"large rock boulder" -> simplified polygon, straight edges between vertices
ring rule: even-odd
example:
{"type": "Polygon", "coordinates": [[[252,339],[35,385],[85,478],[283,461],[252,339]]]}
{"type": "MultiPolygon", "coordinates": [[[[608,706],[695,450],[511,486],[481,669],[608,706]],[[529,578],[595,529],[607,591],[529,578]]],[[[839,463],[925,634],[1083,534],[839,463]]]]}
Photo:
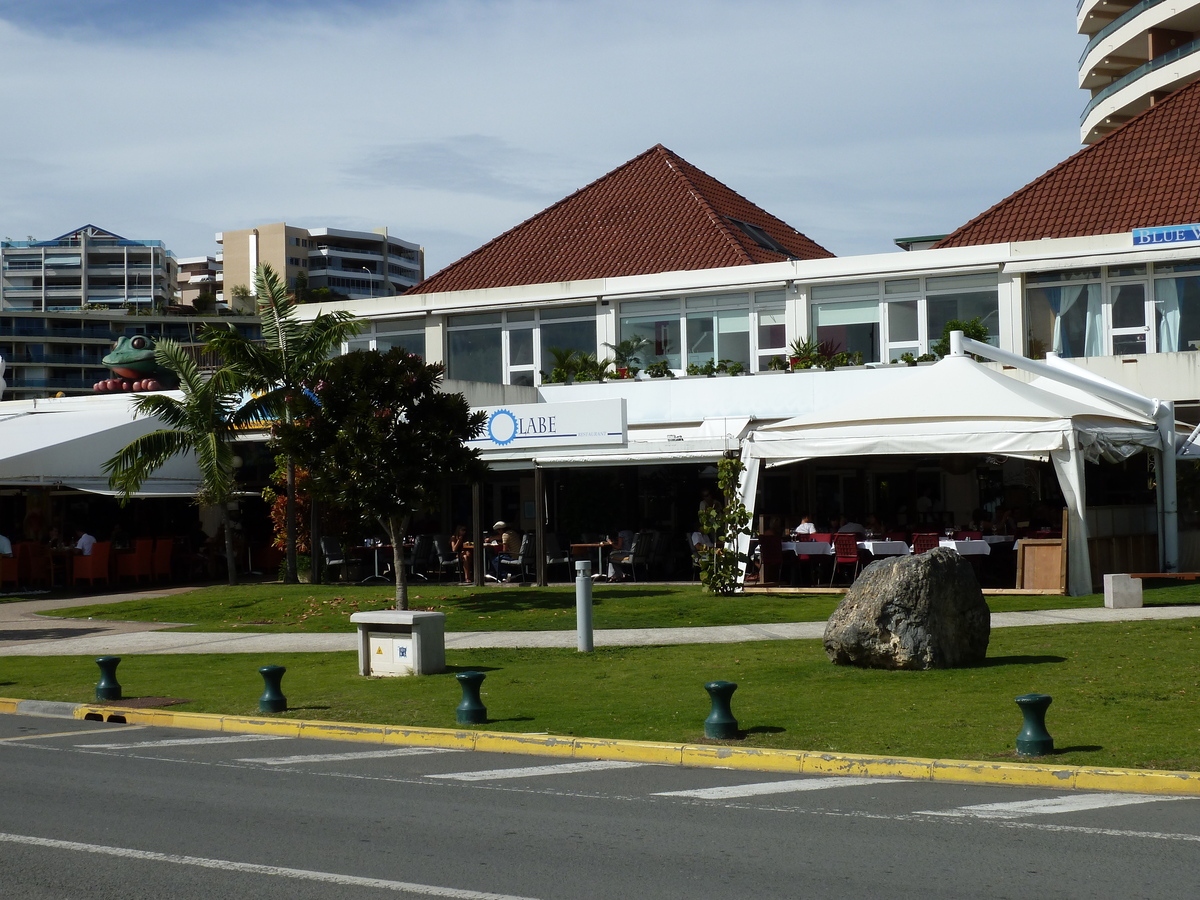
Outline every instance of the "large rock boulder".
{"type": "Polygon", "coordinates": [[[901,669],[953,668],[977,664],[985,660],[990,634],[990,612],[970,564],[953,550],[940,548],[919,555],[878,560],[865,568],[828,621],[824,637],[825,650],[833,663],[868,668],[901,669]]]}

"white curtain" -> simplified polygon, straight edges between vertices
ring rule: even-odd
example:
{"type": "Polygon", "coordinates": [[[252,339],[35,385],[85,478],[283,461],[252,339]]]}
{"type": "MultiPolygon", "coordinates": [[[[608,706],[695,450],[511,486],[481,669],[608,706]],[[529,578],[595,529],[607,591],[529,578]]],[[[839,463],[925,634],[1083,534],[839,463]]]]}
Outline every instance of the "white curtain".
{"type": "Polygon", "coordinates": [[[1067,593],[1073,597],[1092,593],[1092,589],[1087,526],[1084,514],[1086,506],[1085,477],[1084,473],[1085,459],[1080,446],[1077,431],[1067,433],[1066,447],[1051,452],[1051,457],[1068,510],[1067,532],[1063,537],[1067,541],[1068,571],[1067,593]]]}
{"type": "Polygon", "coordinates": [[[1180,334],[1180,313],[1178,283],[1174,278],[1156,279],[1154,285],[1156,302],[1161,312],[1161,318],[1158,339],[1159,343],[1158,352],[1170,352],[1184,349],[1179,346],[1180,334]]]}
{"type": "MultiPolygon", "coordinates": [[[[751,440],[745,440],[742,447],[741,460],[745,468],[739,484],[738,498],[745,506],[753,523],[759,475],[762,463],[760,459],[749,455],[752,444],[751,440]]],[[[750,537],[747,533],[739,536],[737,540],[737,552],[743,556],[747,556],[749,551],[750,537]]],[[[747,562],[739,562],[739,583],[744,584],[747,562]]]]}
{"type": "Polygon", "coordinates": [[[1107,351],[1104,345],[1104,341],[1102,313],[1102,296],[1099,284],[1088,284],[1087,289],[1087,317],[1085,339],[1084,355],[1089,357],[1107,355],[1107,351]]]}

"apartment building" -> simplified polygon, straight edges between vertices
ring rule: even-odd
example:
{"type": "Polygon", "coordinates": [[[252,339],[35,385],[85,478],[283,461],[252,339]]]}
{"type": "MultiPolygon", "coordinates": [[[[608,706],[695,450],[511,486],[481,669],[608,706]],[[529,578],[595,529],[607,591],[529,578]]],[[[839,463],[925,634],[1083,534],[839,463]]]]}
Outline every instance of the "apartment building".
{"type": "Polygon", "coordinates": [[[87,225],[50,240],[0,241],[0,311],[117,310],[153,311],[171,303],[176,292],[177,260],[161,241],[130,240],[93,225],[87,225]]]}
{"type": "Polygon", "coordinates": [[[1077,11],[1077,31],[1089,39],[1078,63],[1079,87],[1090,92],[1090,98],[1081,116],[1081,142],[1091,144],[1181,87],[1200,77],[1200,2],[1193,0],[1080,0],[1077,11]]]}
{"type": "Polygon", "coordinates": [[[328,289],[330,293],[349,299],[392,297],[404,293],[424,278],[424,250],[420,245],[389,236],[386,228],[365,232],[331,228],[306,229],[280,222],[248,229],[220,232],[215,241],[222,246],[223,280],[219,300],[235,312],[252,312],[251,302],[242,303],[247,309],[237,309],[239,302],[234,296],[235,289],[243,286],[253,293],[253,274],[260,264],[268,264],[285,278],[290,289],[305,283],[308,290],[328,289]]]}
{"type": "Polygon", "coordinates": [[[199,312],[215,312],[222,284],[223,270],[221,256],[203,256],[182,258],[178,260],[178,303],[182,306],[191,308],[199,312]]]}

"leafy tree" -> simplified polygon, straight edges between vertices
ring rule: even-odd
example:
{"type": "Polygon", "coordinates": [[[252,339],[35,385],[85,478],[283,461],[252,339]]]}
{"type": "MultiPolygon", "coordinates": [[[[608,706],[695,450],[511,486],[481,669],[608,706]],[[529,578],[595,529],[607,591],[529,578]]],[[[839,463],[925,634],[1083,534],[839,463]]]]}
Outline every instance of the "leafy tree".
{"type": "Polygon", "coordinates": [[[197,503],[218,505],[224,530],[229,585],[237,585],[237,570],[228,510],[236,489],[232,443],[237,436],[237,428],[243,424],[241,383],[236,372],[227,367],[219,367],[208,378],[204,377],[194,359],[172,340],[158,340],[155,356],[157,363],[178,375],[183,398],[177,398],[165,393],[138,394],[133,401],[136,415],[156,415],[166,426],[135,439],[102,466],[113,488],[122,492],[124,501],[137,491],[148,477],[174,456],[189,452],[195,452],[201,477],[197,503]]]}
{"type": "Polygon", "coordinates": [[[441,392],[442,364],[428,364],[400,347],[385,352],[357,351],[332,359],[321,375],[293,398],[293,417],[276,428],[282,446],[307,468],[315,486],[324,496],[374,516],[383,524],[393,546],[397,609],[408,609],[407,575],[403,561],[403,544],[413,514],[431,509],[439,499],[442,486],[457,480],[476,480],[485,468],[477,452],[463,443],[481,433],[485,419],[483,413],[472,413],[463,394],[441,392]]]}
{"type": "MultiPolygon", "coordinates": [[[[256,270],[257,311],[261,321],[263,344],[249,341],[231,325],[227,328],[210,326],[201,334],[208,348],[239,373],[248,389],[257,393],[247,407],[247,414],[259,421],[286,422],[290,414],[286,398],[299,393],[306,380],[319,378],[322,368],[343,342],[362,329],[350,313],[340,312],[319,315],[311,322],[301,322],[296,312],[296,305],[282,280],[267,263],[256,270]]],[[[286,583],[297,583],[296,510],[296,477],[294,460],[287,459],[286,517],[286,583]]]]}
{"type": "Polygon", "coordinates": [[[700,579],[706,590],[719,595],[732,595],[739,589],[740,564],[748,559],[737,550],[738,536],[749,533],[750,515],[746,508],[737,498],[738,484],[744,466],[738,458],[723,458],[718,463],[718,487],[726,499],[725,505],[713,504],[699,512],[700,530],[711,538],[712,546],[697,546],[697,553],[700,563],[700,579]]]}

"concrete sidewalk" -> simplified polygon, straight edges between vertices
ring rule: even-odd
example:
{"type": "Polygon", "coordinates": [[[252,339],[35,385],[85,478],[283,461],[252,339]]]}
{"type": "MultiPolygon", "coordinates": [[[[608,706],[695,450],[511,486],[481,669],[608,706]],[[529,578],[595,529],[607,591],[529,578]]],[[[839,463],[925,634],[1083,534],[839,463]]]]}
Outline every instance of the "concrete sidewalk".
{"type": "MultiPolygon", "coordinates": [[[[321,652],[357,650],[356,633],[349,631],[333,634],[223,633],[196,633],[167,631],[181,623],[148,623],[48,618],[43,613],[86,603],[112,603],[191,590],[185,588],[148,592],[0,604],[0,656],[62,656],[85,655],[321,652]]],[[[594,646],[643,646],[823,638],[825,622],[699,627],[596,630],[594,634],[594,646]]],[[[992,614],[992,628],[998,628],[1200,617],[1200,606],[1173,606],[1115,610],[1103,608],[1053,610],[992,614]]],[[[446,649],[497,648],[574,648],[577,644],[574,630],[530,632],[447,632],[446,649]]]]}

